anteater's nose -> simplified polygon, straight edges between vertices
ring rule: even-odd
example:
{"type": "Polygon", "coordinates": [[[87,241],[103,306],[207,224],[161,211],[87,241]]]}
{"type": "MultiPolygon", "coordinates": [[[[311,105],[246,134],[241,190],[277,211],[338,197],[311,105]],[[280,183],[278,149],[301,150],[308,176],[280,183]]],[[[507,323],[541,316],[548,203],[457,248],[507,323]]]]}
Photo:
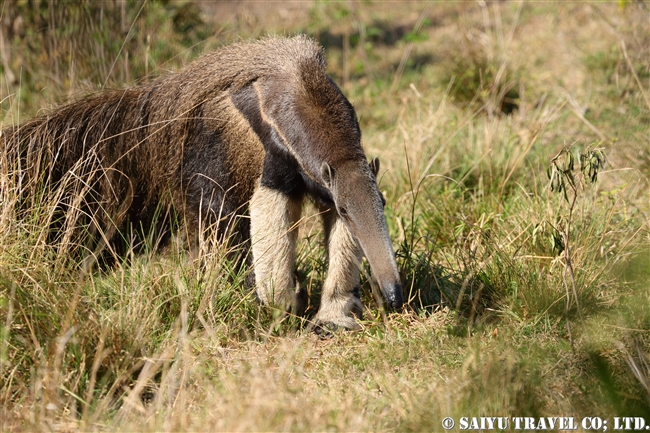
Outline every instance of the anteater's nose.
{"type": "Polygon", "coordinates": [[[396,310],[402,307],[403,303],[403,299],[402,290],[401,284],[397,283],[396,284],[392,284],[387,287],[386,286],[385,299],[389,307],[396,310]]]}

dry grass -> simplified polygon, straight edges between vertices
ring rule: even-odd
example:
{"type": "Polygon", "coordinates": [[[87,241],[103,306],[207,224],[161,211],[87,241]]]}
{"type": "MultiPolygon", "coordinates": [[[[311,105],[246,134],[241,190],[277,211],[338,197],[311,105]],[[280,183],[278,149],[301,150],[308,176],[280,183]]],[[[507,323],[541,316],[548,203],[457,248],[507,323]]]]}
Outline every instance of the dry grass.
{"type": "MultiPolygon", "coordinates": [[[[193,257],[178,244],[162,255],[150,248],[118,258],[116,265],[88,273],[73,257],[58,254],[62,245],[47,244],[42,227],[56,201],[56,191],[26,209],[17,206],[16,183],[7,169],[0,174],[0,431],[288,431],[325,430],[440,431],[443,416],[645,416],[648,421],[650,347],[649,244],[650,110],[646,100],[650,83],[648,2],[629,2],[626,8],[606,3],[449,2],[437,3],[325,2],[293,4],[245,2],[147,4],[124,7],[108,2],[56,12],[43,22],[11,3],[2,4],[4,23],[14,20],[4,37],[11,56],[3,54],[2,117],[8,125],[87,90],[133,84],[183,63],[201,51],[240,37],[307,31],[327,46],[331,71],[359,112],[367,155],[382,158],[381,187],[388,201],[387,216],[411,307],[388,316],[376,305],[365,273],[361,292],[367,307],[362,331],[321,340],[306,331],[301,320],[259,307],[243,287],[244,273],[236,271],[223,248],[207,241],[193,257]],[[557,244],[570,213],[564,199],[548,190],[547,166],[564,146],[584,146],[603,140],[609,163],[596,184],[581,189],[572,214],[572,258],[576,279],[576,300],[565,313],[564,260],[557,244]],[[572,325],[575,353],[571,349],[566,321],[572,325]],[[101,4],[108,21],[95,21],[101,4]],[[22,14],[24,33],[14,19],[22,14]]],[[[306,217],[302,227],[299,260],[300,280],[317,295],[326,268],[315,219],[306,217]]]]}

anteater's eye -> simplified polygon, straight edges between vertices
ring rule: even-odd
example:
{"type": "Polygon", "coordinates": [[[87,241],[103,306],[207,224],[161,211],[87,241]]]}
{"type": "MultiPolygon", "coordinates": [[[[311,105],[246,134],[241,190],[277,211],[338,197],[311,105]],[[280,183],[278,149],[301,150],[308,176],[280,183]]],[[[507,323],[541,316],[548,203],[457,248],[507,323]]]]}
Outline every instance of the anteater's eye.
{"type": "Polygon", "coordinates": [[[346,209],[341,207],[340,209],[339,207],[339,215],[342,217],[347,217],[348,214],[346,209]]]}

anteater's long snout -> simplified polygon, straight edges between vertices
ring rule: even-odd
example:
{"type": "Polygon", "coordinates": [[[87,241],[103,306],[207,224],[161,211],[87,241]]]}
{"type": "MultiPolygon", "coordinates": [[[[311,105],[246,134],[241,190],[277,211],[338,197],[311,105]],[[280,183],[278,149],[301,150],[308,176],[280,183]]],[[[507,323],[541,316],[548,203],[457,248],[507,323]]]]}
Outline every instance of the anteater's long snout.
{"type": "Polygon", "coordinates": [[[374,177],[369,176],[354,185],[357,191],[357,196],[353,205],[347,207],[353,210],[348,217],[352,233],[357,239],[370,266],[373,276],[379,284],[384,299],[389,307],[393,309],[400,309],[404,303],[399,273],[394,252],[385,217],[383,199],[377,187],[374,177]]]}
{"type": "Polygon", "coordinates": [[[402,285],[398,282],[392,282],[394,283],[381,284],[382,292],[386,302],[390,308],[397,310],[401,308],[404,302],[403,298],[402,285]]]}
{"type": "Polygon", "coordinates": [[[404,302],[400,278],[391,242],[388,233],[385,222],[383,220],[375,232],[369,231],[363,231],[359,237],[361,246],[370,265],[373,274],[380,286],[383,297],[390,308],[395,309],[401,308],[404,302]]]}

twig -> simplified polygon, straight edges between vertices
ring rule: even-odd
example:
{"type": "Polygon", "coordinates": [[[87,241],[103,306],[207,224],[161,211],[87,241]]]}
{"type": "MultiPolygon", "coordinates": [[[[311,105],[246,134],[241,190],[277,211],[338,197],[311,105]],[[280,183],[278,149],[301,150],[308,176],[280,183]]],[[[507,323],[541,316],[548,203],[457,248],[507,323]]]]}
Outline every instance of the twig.
{"type": "MultiPolygon", "coordinates": [[[[404,50],[399,64],[395,74],[390,88],[389,93],[393,93],[397,86],[402,76],[411,52],[413,48],[413,42],[408,42],[404,50]]],[[[421,13],[419,18],[414,27],[413,32],[418,33],[421,29],[433,6],[429,6],[421,13]]]]}
{"type": "Polygon", "coordinates": [[[620,41],[624,56],[626,60],[629,69],[635,79],[636,82],[643,97],[645,102],[650,110],[650,100],[647,94],[644,89],[642,84],[632,64],[627,52],[625,43],[622,37],[620,41]]]}

